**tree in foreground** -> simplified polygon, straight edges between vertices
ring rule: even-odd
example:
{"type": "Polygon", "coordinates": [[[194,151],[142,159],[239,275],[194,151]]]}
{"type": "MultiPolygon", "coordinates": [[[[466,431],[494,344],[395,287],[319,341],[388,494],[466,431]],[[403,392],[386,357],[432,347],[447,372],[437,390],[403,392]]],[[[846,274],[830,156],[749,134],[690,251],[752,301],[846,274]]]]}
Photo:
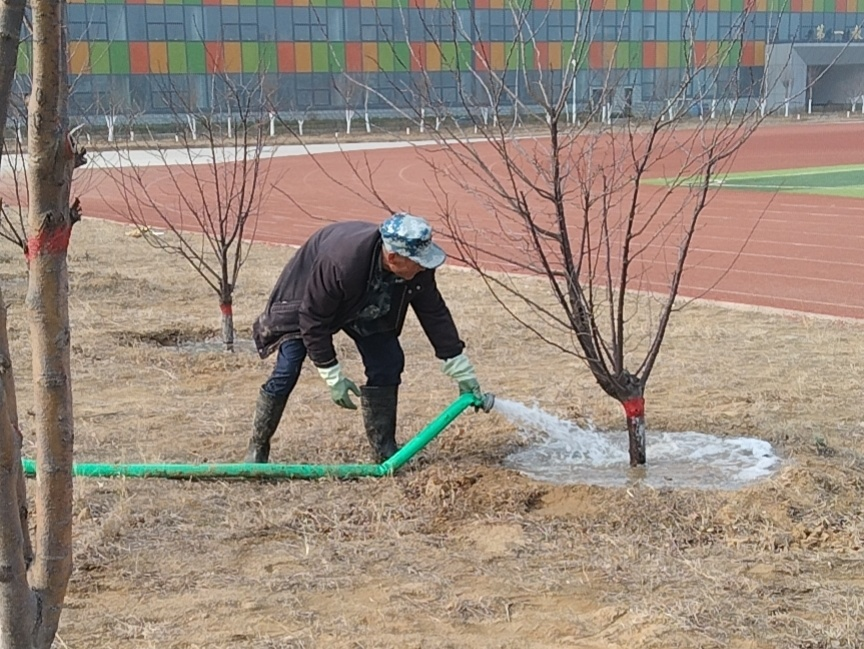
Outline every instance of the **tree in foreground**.
{"type": "Polygon", "coordinates": [[[678,300],[682,277],[691,263],[692,245],[700,218],[734,156],[764,118],[765,81],[744,89],[739,82],[744,33],[752,16],[747,10],[738,15],[717,50],[708,50],[694,39],[705,13],[687,13],[671,67],[647,72],[652,83],[641,83],[641,103],[635,95],[641,56],[629,42],[629,12],[611,12],[622,24],[608,24],[607,16],[582,2],[568,15],[577,19],[559,50],[537,38],[555,12],[532,12],[513,2],[509,7],[511,42],[491,44],[475,37],[489,26],[462,23],[466,12],[449,11],[449,28],[427,24],[427,39],[432,41],[446,73],[432,73],[414,50],[402,65],[413,70],[419,94],[397,81],[378,97],[407,118],[424,125],[444,157],[423,154],[431,170],[429,186],[461,260],[480,274],[503,308],[546,343],[585,362],[602,390],[622,404],[628,425],[630,465],[646,463],[645,391],[678,300]],[[548,303],[513,280],[513,274],[545,277],[554,299],[548,303]],[[427,106],[447,107],[447,116],[430,129],[427,106]],[[600,24],[617,32],[615,42],[599,42],[600,24]],[[450,83],[430,82],[447,74],[450,83]],[[529,308],[514,308],[514,299],[529,308]]]}
{"type": "Polygon", "coordinates": [[[55,637],[72,568],[72,489],[73,421],[70,367],[70,333],[68,311],[67,248],[73,224],[80,218],[77,204],[70,205],[72,171],[83,161],[83,151],[79,151],[69,135],[66,114],[68,91],[66,71],[66,44],[63,35],[64,2],[60,0],[35,0],[31,1],[33,37],[32,84],[28,108],[28,239],[25,250],[30,276],[25,304],[31,331],[37,472],[35,500],[35,544],[31,547],[29,530],[20,513],[27,500],[21,477],[20,444],[17,432],[17,412],[4,317],[0,345],[3,349],[0,398],[0,494],[0,564],[4,573],[0,585],[0,647],[49,649],[55,637]]]}
{"type": "Polygon", "coordinates": [[[174,129],[176,142],[166,144],[144,126],[135,131],[147,133],[148,147],[156,156],[166,178],[161,184],[151,184],[153,166],[140,166],[134,158],[135,149],[124,148],[117,139],[118,166],[110,171],[126,207],[125,215],[151,246],[184,259],[218,296],[221,319],[222,340],[227,352],[234,349],[233,299],[239,276],[255,237],[260,206],[272,187],[269,177],[269,150],[263,145],[270,123],[269,102],[261,76],[245,87],[226,75],[214,75],[204,99],[191,90],[169,85],[162,94],[174,129]]]}

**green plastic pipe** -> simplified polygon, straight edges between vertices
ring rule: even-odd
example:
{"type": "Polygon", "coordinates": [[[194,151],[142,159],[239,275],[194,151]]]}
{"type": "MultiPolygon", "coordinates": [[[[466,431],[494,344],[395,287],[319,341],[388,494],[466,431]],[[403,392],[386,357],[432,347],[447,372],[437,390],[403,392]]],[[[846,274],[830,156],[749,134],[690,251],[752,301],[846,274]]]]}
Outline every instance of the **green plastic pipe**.
{"type": "MultiPolygon", "coordinates": [[[[489,411],[494,401],[493,395],[489,394],[479,398],[471,394],[463,394],[402,447],[394,456],[380,464],[254,464],[240,463],[208,464],[123,464],[79,463],[73,464],[73,475],[83,477],[120,477],[190,479],[213,478],[265,478],[298,479],[379,477],[391,475],[425,447],[468,407],[474,407],[489,411]]],[[[34,476],[36,472],[36,460],[21,459],[25,475],[34,476]]]]}

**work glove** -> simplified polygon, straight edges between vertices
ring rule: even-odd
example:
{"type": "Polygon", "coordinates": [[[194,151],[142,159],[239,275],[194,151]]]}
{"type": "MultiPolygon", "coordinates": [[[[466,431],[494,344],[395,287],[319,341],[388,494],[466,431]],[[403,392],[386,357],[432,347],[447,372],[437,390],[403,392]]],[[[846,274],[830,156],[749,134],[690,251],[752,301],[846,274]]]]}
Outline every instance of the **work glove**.
{"type": "Polygon", "coordinates": [[[329,386],[332,400],[335,404],[347,409],[355,410],[358,408],[351,399],[349,394],[353,392],[355,396],[360,396],[360,391],[355,383],[342,375],[340,364],[337,364],[327,368],[317,368],[319,374],[328,386],[329,386]]]}
{"type": "Polygon", "coordinates": [[[445,361],[442,364],[442,370],[444,374],[457,382],[460,395],[465,394],[472,394],[478,399],[482,399],[483,395],[473,366],[465,354],[461,354],[445,361]]]}

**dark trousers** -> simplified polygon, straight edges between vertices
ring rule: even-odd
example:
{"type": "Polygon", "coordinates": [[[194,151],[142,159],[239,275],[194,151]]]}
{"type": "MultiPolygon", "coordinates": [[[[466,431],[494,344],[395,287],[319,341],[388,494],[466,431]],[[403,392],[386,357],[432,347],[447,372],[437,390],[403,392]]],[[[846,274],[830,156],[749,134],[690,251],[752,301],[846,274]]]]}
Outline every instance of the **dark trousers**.
{"type": "MultiPolygon", "coordinates": [[[[361,356],[366,376],[366,385],[375,387],[398,386],[401,382],[401,375],[404,369],[404,354],[397,336],[393,333],[378,333],[363,337],[356,336],[347,334],[353,339],[361,356]]],[[[284,340],[278,351],[275,366],[270,376],[261,388],[273,397],[288,397],[293,390],[299,378],[303,363],[307,354],[306,347],[301,339],[284,340]]]]}

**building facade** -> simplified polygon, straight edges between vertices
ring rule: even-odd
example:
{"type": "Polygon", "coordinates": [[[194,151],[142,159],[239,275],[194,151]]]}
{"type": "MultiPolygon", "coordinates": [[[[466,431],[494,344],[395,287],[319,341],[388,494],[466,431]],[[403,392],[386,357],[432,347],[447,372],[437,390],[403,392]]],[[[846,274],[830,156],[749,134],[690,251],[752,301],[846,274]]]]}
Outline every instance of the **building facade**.
{"type": "MultiPolygon", "coordinates": [[[[598,90],[612,83],[633,103],[663,99],[694,61],[718,60],[719,69],[699,82],[706,96],[758,94],[772,43],[858,42],[864,15],[864,0],[775,0],[678,0],[593,0],[589,6],[575,0],[533,0],[515,6],[508,0],[409,0],[296,0],[97,0],[69,2],[70,73],[74,81],[72,111],[83,115],[104,110],[105,103],[149,113],[167,112],[173,99],[205,108],[214,99],[214,79],[262,79],[279,110],[337,111],[360,99],[339,81],[347,76],[377,90],[363,99],[372,109],[407,100],[405,95],[426,86],[444,103],[456,102],[479,70],[497,72],[525,98],[530,96],[531,79],[541,77],[554,86],[567,83],[568,71],[576,71],[573,98],[580,103],[596,101],[598,90]],[[574,55],[574,41],[583,49],[574,55]]],[[[18,57],[18,74],[26,91],[31,46],[25,35],[18,57]]]]}

